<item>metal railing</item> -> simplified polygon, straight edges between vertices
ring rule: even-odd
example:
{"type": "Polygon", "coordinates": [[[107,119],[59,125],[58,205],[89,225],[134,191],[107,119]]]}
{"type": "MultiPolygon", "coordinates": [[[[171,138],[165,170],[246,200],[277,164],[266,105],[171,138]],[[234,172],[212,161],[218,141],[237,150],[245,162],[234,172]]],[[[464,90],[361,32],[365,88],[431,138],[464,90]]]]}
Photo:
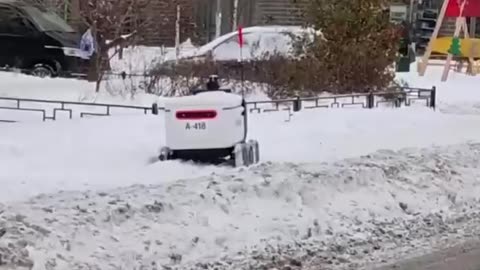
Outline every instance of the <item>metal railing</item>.
{"type": "Polygon", "coordinates": [[[378,108],[382,104],[390,104],[396,107],[407,106],[411,106],[413,102],[418,101],[425,102],[425,106],[435,109],[436,105],[436,87],[428,89],[404,87],[399,90],[380,92],[374,92],[362,94],[352,94],[304,98],[298,97],[289,99],[266,101],[249,102],[246,104],[254,106],[250,110],[250,112],[270,112],[293,109],[293,111],[299,111],[303,109],[332,108],[342,108],[355,106],[368,109],[378,108]],[[274,107],[266,109],[260,105],[270,104],[274,107]]]}
{"type": "MultiPolygon", "coordinates": [[[[398,90],[392,91],[358,94],[327,96],[313,97],[303,98],[299,97],[287,99],[264,101],[251,101],[246,103],[250,113],[263,113],[283,111],[295,111],[324,108],[342,108],[354,106],[367,109],[377,108],[382,104],[390,104],[394,107],[409,106],[416,101],[424,102],[426,106],[435,109],[436,105],[436,91],[435,87],[430,89],[410,88],[405,87],[398,90]]],[[[0,97],[0,104],[7,102],[14,103],[10,106],[0,105],[0,123],[13,123],[18,121],[2,118],[1,110],[7,111],[28,112],[41,115],[43,121],[52,120],[57,120],[60,112],[68,113],[68,118],[73,119],[75,113],[81,118],[88,116],[112,116],[115,109],[119,109],[140,112],[146,115],[152,112],[152,107],[147,107],[99,103],[90,103],[53,100],[29,99],[6,97],[0,97]],[[36,106],[50,106],[50,108],[40,108],[36,106]],[[80,106],[83,108],[75,110],[74,106],[80,106]],[[98,111],[92,112],[92,109],[98,111]]],[[[161,110],[165,108],[158,108],[161,110]]]]}
{"type": "MultiPolygon", "coordinates": [[[[151,107],[147,107],[123,105],[99,103],[90,103],[76,102],[53,100],[30,99],[26,99],[7,97],[0,97],[0,102],[14,102],[15,106],[0,106],[0,110],[19,111],[25,112],[40,113],[43,121],[52,120],[57,120],[57,114],[60,112],[67,112],[69,119],[73,119],[74,113],[74,109],[68,107],[75,106],[79,106],[91,108],[101,108],[103,112],[79,111],[78,114],[80,118],[87,116],[112,116],[112,109],[126,109],[130,110],[141,111],[145,114],[148,114],[152,109],[151,107]],[[34,108],[25,104],[54,105],[55,107],[50,109],[42,108],[34,108]],[[51,111],[50,115],[47,110],[51,111]]],[[[16,122],[15,120],[8,120],[0,118],[0,122],[5,122],[9,123],[16,122]]]]}

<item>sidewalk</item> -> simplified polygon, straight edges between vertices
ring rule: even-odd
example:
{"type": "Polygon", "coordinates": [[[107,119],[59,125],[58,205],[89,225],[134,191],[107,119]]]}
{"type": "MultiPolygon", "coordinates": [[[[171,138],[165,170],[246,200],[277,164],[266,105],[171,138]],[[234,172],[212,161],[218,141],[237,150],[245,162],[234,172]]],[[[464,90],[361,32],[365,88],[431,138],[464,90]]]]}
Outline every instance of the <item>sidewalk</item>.
{"type": "Polygon", "coordinates": [[[461,244],[451,248],[426,255],[413,259],[396,263],[397,264],[381,267],[374,270],[454,270],[480,270],[480,240],[473,240],[470,242],[461,244]]]}

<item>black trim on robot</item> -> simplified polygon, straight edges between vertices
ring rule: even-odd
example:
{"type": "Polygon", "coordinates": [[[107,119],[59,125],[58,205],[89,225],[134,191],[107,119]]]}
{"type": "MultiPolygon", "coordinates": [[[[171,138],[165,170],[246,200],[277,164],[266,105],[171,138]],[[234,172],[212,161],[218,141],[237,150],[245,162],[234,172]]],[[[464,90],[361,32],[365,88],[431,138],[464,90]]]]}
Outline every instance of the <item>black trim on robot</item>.
{"type": "Polygon", "coordinates": [[[231,156],[234,150],[234,147],[228,147],[230,148],[208,149],[203,149],[197,150],[199,149],[187,150],[172,150],[172,155],[171,153],[170,159],[176,159],[196,162],[201,163],[220,164],[226,162],[231,156]]]}
{"type": "Polygon", "coordinates": [[[245,109],[244,110],[242,114],[244,117],[244,136],[243,141],[245,142],[247,138],[248,130],[248,120],[247,105],[245,99],[243,99],[242,102],[241,106],[245,109]]]}

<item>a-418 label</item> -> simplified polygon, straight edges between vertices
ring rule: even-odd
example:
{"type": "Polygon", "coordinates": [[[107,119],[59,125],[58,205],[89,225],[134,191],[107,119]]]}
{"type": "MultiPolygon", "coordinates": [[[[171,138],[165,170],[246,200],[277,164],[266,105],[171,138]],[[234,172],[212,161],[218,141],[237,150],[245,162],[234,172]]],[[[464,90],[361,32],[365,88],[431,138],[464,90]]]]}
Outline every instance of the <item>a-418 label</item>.
{"type": "Polygon", "coordinates": [[[205,130],[207,129],[207,125],[206,122],[197,122],[193,123],[186,123],[185,128],[187,130],[205,130]]]}

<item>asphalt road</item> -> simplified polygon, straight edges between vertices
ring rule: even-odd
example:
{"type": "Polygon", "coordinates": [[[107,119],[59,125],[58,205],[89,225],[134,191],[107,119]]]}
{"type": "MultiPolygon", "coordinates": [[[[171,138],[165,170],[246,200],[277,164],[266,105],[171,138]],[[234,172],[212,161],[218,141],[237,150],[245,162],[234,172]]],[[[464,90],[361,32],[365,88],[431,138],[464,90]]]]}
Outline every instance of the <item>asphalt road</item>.
{"type": "Polygon", "coordinates": [[[476,240],[470,242],[461,244],[451,248],[436,252],[413,259],[399,262],[392,265],[381,267],[373,270],[480,270],[480,240],[476,240]]]}

